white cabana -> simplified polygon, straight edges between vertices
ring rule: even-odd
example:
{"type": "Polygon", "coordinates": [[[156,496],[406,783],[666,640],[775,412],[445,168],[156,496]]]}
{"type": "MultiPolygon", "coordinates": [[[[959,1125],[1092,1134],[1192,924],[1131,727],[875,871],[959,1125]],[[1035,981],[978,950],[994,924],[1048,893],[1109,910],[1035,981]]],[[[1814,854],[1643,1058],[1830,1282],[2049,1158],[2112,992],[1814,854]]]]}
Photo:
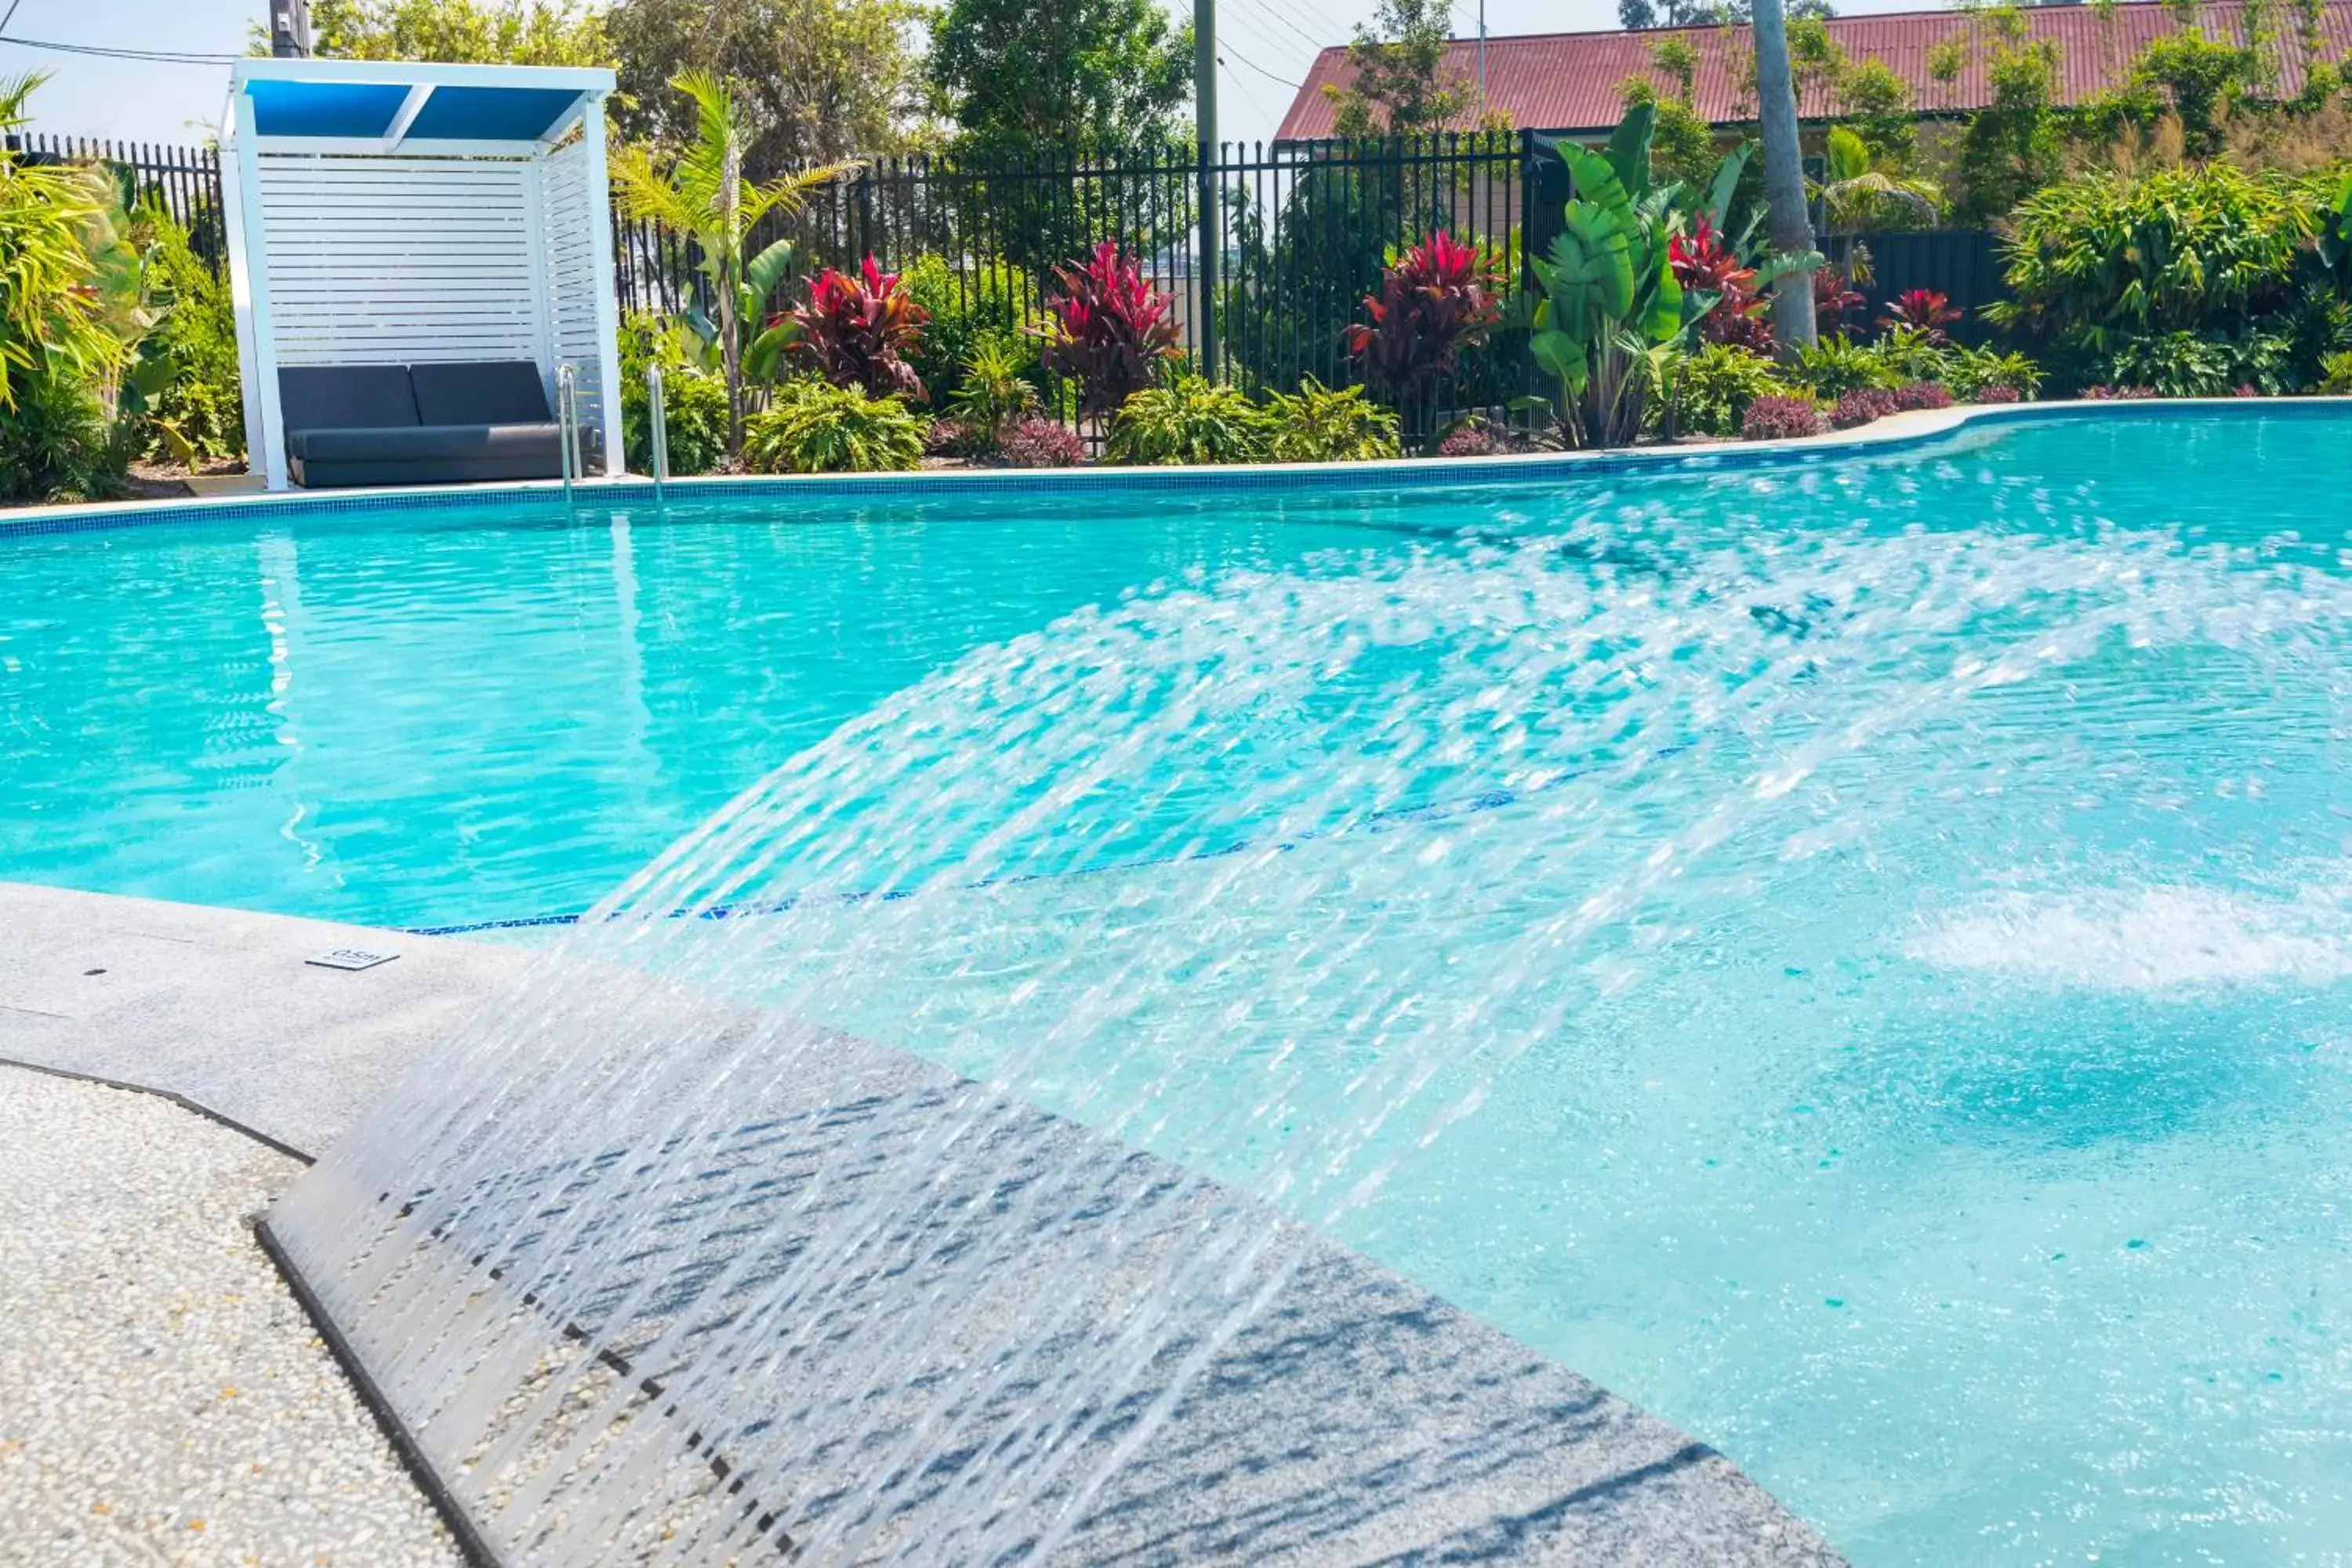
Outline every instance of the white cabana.
{"type": "Polygon", "coordinates": [[[583,432],[601,437],[604,471],[623,472],[615,293],[603,104],[615,83],[611,70],[256,58],[236,64],[224,129],[225,202],[250,464],[277,490],[289,483],[279,371],[289,367],[535,362],[553,409],[560,366],[574,367],[583,432]]]}

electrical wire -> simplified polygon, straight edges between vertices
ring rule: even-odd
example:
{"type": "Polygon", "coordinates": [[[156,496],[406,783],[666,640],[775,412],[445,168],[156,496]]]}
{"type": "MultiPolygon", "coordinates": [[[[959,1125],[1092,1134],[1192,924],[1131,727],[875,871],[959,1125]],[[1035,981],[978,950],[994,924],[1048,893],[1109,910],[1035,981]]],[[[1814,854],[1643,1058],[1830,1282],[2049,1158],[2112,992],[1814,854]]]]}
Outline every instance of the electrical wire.
{"type": "Polygon", "coordinates": [[[0,33],[4,33],[21,5],[23,0],[12,0],[5,14],[0,16],[0,33]]]}
{"type": "Polygon", "coordinates": [[[1220,21],[1237,16],[1255,21],[1271,20],[1277,23],[1310,47],[1318,51],[1327,47],[1278,11],[1268,8],[1255,8],[1235,5],[1232,0],[1224,0],[1220,11],[1220,21]]]}
{"type": "Polygon", "coordinates": [[[203,54],[135,49],[34,39],[0,34],[0,45],[12,46],[98,58],[138,61],[215,66],[232,63],[245,57],[230,54],[203,54]]]}
{"type": "Polygon", "coordinates": [[[1219,57],[1220,64],[1237,63],[1260,76],[1296,91],[1302,85],[1276,75],[1221,43],[1219,57]],[[1231,56],[1231,61],[1226,60],[1227,54],[1231,56]]]}

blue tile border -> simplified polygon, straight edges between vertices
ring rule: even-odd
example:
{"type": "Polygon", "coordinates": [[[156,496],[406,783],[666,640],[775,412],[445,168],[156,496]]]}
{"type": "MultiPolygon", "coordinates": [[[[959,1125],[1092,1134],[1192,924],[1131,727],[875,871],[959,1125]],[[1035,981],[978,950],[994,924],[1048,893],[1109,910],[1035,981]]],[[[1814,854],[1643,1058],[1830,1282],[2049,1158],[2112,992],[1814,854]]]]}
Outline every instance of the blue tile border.
{"type": "MultiPolygon", "coordinates": [[[[1650,473],[1703,473],[1784,468],[1918,451],[1977,426],[2172,417],[2352,418],[2352,398],[2230,399],[2048,403],[1975,406],[1895,417],[1883,433],[1862,430],[1793,441],[1363,463],[1250,467],[1036,470],[961,470],[848,476],[705,477],[671,480],[669,498],[699,502],[730,499],[940,499],[962,494],[1164,493],[1285,490],[1371,491],[1650,473]]],[[[565,502],[559,484],[537,483],[311,494],[301,492],[0,512],[0,539],[153,526],[531,505],[560,513],[565,502]]],[[[656,493],[649,479],[634,477],[583,484],[578,499],[590,505],[651,503],[656,493]]]]}

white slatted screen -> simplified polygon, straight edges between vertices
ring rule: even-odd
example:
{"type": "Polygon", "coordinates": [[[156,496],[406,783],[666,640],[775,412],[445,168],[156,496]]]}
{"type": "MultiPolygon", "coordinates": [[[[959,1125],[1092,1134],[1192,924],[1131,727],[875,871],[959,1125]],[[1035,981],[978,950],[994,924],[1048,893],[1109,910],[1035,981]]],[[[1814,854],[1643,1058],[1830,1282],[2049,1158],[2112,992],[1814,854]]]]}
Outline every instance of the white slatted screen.
{"type": "Polygon", "coordinates": [[[268,303],[279,366],[530,359],[551,374],[536,169],[527,160],[313,155],[263,152],[257,171],[267,228],[268,303]]]}
{"type": "Polygon", "coordinates": [[[612,287],[610,280],[600,279],[594,226],[608,219],[604,205],[591,201],[589,144],[582,138],[547,155],[540,163],[541,221],[545,241],[545,277],[550,348],[553,365],[572,364],[576,370],[581,424],[584,429],[598,429],[603,420],[598,293],[612,287]]]}

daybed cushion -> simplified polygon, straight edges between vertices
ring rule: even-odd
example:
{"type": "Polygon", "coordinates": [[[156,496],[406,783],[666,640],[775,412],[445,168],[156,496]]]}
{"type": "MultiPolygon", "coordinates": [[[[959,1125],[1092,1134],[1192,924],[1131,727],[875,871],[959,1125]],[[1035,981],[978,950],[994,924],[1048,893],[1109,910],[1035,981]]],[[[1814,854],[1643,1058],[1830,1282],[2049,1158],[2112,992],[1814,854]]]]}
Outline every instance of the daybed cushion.
{"type": "Polygon", "coordinates": [[[554,423],[497,426],[429,426],[397,428],[323,429],[299,431],[289,436],[289,453],[309,461],[379,461],[433,462],[488,456],[541,458],[561,465],[560,429],[554,423]]]}
{"type": "Polygon", "coordinates": [[[418,426],[421,422],[407,367],[400,365],[285,367],[278,372],[284,427],[289,433],[317,428],[373,428],[418,426]]]}
{"type": "Polygon", "coordinates": [[[407,367],[420,422],[425,426],[488,426],[547,424],[554,420],[538,366],[530,362],[487,362],[483,363],[416,364],[407,367]]]}

